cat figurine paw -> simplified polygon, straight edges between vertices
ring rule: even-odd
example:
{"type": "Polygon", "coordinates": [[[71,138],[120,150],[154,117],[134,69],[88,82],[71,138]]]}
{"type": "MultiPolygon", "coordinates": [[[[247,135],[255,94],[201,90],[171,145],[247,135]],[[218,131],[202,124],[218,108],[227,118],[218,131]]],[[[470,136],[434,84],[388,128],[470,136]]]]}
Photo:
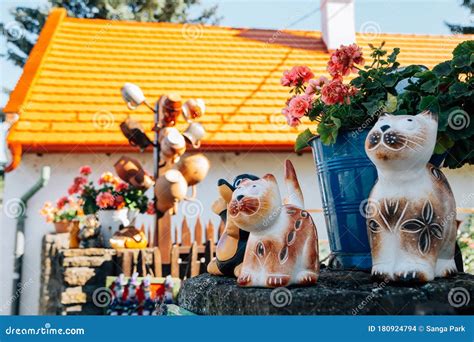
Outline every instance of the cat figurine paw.
{"type": "Polygon", "coordinates": [[[250,233],[248,239],[243,262],[237,282],[240,286],[261,287],[281,287],[295,284],[302,285],[311,285],[316,283],[319,273],[319,261],[318,240],[316,228],[310,214],[303,209],[304,205],[303,198],[293,166],[288,159],[285,165],[285,180],[288,190],[288,197],[283,201],[280,194],[277,182],[274,176],[269,174],[258,180],[244,180],[237,186],[227,207],[228,212],[227,217],[226,230],[239,229],[250,233]]]}
{"type": "Polygon", "coordinates": [[[367,223],[372,256],[372,276],[385,280],[400,282],[426,282],[438,277],[445,277],[457,271],[454,258],[457,232],[455,199],[447,180],[440,169],[428,163],[433,153],[436,141],[438,123],[436,114],[426,111],[416,115],[401,115],[397,116],[386,114],[380,117],[367,136],[365,147],[368,156],[377,168],[378,179],[370,194],[368,202],[367,223]]]}

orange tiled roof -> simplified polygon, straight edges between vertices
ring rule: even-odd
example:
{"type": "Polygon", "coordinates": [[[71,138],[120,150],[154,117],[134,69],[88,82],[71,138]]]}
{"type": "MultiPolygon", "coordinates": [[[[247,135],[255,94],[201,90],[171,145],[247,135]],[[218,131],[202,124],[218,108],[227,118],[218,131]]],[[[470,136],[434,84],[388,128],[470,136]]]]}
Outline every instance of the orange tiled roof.
{"type": "MultiPolygon", "coordinates": [[[[74,152],[126,150],[130,147],[117,126],[130,113],[151,130],[153,117],[151,112],[143,106],[133,112],[129,112],[120,96],[120,88],[126,82],[136,83],[143,89],[148,99],[155,100],[163,93],[178,92],[184,99],[201,97],[206,101],[207,111],[202,121],[208,132],[202,147],[218,150],[234,150],[291,149],[297,132],[286,125],[280,112],[288,93],[279,83],[282,72],[298,64],[307,64],[318,74],[324,74],[328,55],[319,31],[279,31],[158,23],[143,23],[69,18],[63,9],[55,9],[51,14],[25,67],[23,73],[4,110],[8,113],[20,113],[20,119],[9,135],[10,146],[33,152],[69,151],[74,152]]],[[[454,47],[468,37],[381,34],[376,37],[357,34],[357,43],[367,49],[367,43],[377,44],[385,40],[388,48],[401,47],[400,60],[402,64],[423,64],[429,67],[449,58],[454,47]]]]}

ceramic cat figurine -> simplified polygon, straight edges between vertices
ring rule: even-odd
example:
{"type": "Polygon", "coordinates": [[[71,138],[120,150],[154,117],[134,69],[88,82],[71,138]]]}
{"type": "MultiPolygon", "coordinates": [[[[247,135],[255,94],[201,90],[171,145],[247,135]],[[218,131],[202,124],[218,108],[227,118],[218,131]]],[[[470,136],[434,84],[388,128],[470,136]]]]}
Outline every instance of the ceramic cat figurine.
{"type": "Polygon", "coordinates": [[[304,205],[303,198],[293,166],[288,159],[285,165],[285,180],[289,196],[283,202],[275,178],[271,173],[258,180],[243,180],[233,193],[232,199],[228,205],[228,212],[226,230],[234,226],[250,233],[241,270],[237,281],[240,286],[271,287],[280,287],[294,284],[309,285],[316,283],[319,273],[319,262],[318,241],[316,228],[310,214],[302,209],[304,205]]]}
{"type": "Polygon", "coordinates": [[[456,210],[454,197],[446,178],[439,169],[428,163],[433,153],[438,127],[437,116],[426,111],[414,116],[405,115],[395,116],[386,114],[382,115],[367,136],[365,147],[368,156],[377,168],[378,180],[371,192],[368,204],[367,221],[373,262],[372,275],[378,278],[394,281],[403,281],[426,282],[438,277],[444,277],[457,271],[454,259],[455,248],[456,228],[455,214],[456,210]]]}
{"type": "MultiPolygon", "coordinates": [[[[248,232],[240,229],[234,225],[228,225],[220,237],[216,249],[216,257],[208,264],[207,271],[213,275],[239,276],[249,234],[248,232]]],[[[218,188],[220,196],[213,204],[212,208],[214,213],[218,214],[221,218],[225,225],[227,221],[227,207],[232,198],[232,195],[236,188],[243,180],[258,180],[259,177],[248,174],[241,174],[235,178],[232,184],[223,179],[218,179],[218,188]]]]}

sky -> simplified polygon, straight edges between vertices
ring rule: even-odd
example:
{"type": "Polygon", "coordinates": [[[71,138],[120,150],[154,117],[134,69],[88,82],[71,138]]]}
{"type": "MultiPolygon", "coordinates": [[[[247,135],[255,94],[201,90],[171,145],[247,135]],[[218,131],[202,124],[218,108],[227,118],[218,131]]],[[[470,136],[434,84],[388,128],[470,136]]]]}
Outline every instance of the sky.
{"type": "MultiPolygon", "coordinates": [[[[371,27],[386,33],[433,34],[450,34],[445,22],[468,24],[472,19],[468,10],[460,7],[460,0],[355,0],[356,31],[364,31],[364,28],[371,27]]],[[[289,29],[320,30],[319,0],[288,0],[284,1],[266,0],[225,0],[221,1],[211,0],[202,0],[202,6],[207,7],[218,4],[218,15],[222,17],[220,25],[234,27],[242,27],[276,29],[289,29]]],[[[8,11],[17,6],[37,7],[38,5],[45,4],[47,0],[0,0],[0,21],[7,24],[13,20],[8,11]]],[[[0,63],[0,70],[1,88],[13,89],[21,73],[21,69],[2,59],[0,63]]],[[[8,99],[8,95],[1,93],[0,98],[0,107],[3,107],[8,99]]],[[[6,53],[6,39],[1,41],[0,53],[6,53]]]]}

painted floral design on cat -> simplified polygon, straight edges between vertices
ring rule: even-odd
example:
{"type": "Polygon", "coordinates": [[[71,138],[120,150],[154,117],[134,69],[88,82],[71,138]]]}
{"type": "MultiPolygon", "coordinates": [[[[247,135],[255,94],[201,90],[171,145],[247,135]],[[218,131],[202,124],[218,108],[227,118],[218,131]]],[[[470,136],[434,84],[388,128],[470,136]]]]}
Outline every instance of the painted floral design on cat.
{"type": "Polygon", "coordinates": [[[437,131],[437,116],[427,111],[414,116],[403,115],[395,116],[386,114],[380,118],[368,135],[365,148],[368,155],[377,168],[378,180],[371,192],[369,202],[372,206],[370,215],[366,215],[373,260],[372,274],[377,277],[394,281],[411,281],[426,282],[438,277],[445,277],[457,271],[454,259],[456,234],[455,207],[454,197],[446,178],[439,169],[428,163],[435,147],[437,131]]]}
{"type": "Polygon", "coordinates": [[[287,160],[285,166],[285,179],[289,195],[283,202],[275,177],[269,173],[259,180],[245,180],[236,188],[228,205],[227,228],[234,226],[250,233],[247,243],[243,264],[237,281],[240,286],[277,287],[294,284],[309,285],[316,283],[319,272],[319,261],[318,242],[316,228],[310,214],[301,208],[305,205],[292,163],[287,160]]]}

